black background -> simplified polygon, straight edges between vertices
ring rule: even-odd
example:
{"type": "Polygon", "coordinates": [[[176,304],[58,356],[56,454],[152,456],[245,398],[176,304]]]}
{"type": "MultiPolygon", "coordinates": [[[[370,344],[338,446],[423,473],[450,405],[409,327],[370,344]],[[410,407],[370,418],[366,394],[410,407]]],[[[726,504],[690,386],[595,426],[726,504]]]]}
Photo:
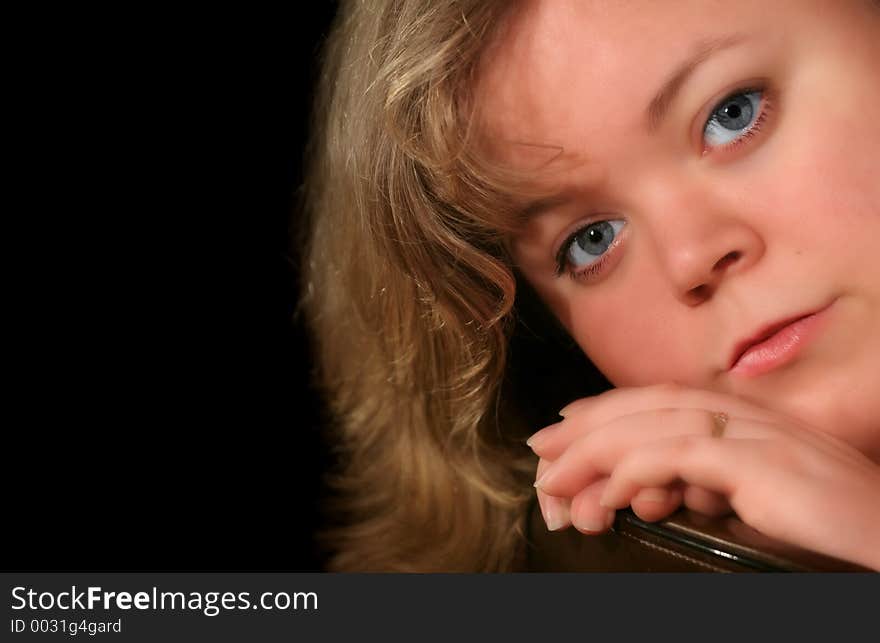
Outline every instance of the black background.
{"type": "Polygon", "coordinates": [[[297,294],[296,248],[289,243],[319,43],[334,13],[335,3],[324,1],[277,13],[145,13],[84,15],[80,9],[19,21],[14,102],[21,115],[12,125],[17,161],[7,179],[16,193],[9,216],[10,275],[7,414],[3,455],[6,543],[2,568],[28,570],[321,570],[324,559],[313,538],[321,504],[320,476],[330,461],[320,436],[320,405],[309,385],[309,342],[292,317],[297,294]]]}
{"type": "MultiPolygon", "coordinates": [[[[322,570],[327,557],[314,533],[324,523],[322,475],[335,461],[323,438],[322,404],[311,386],[309,341],[293,314],[298,295],[298,247],[292,241],[319,47],[337,7],[330,0],[273,11],[171,12],[86,13],[76,8],[19,21],[10,104],[19,111],[10,128],[12,168],[5,178],[15,196],[6,218],[8,261],[6,422],[2,466],[7,542],[2,568],[23,570],[322,570]]],[[[544,309],[521,283],[518,287],[520,326],[510,344],[511,393],[527,426],[539,428],[555,421],[558,408],[609,386],[544,309]]]]}

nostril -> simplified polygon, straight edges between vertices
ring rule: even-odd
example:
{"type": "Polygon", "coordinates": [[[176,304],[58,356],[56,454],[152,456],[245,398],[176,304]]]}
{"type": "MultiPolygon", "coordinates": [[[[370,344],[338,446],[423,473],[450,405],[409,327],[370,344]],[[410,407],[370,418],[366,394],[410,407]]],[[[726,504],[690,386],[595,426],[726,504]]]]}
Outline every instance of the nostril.
{"type": "Polygon", "coordinates": [[[717,262],[714,267],[714,270],[722,270],[739,260],[742,254],[738,251],[733,251],[728,253],[717,262]]]}
{"type": "Polygon", "coordinates": [[[703,284],[689,290],[687,294],[690,303],[695,304],[703,302],[711,296],[711,289],[709,285],[703,284]]]}
{"type": "Polygon", "coordinates": [[[703,276],[702,283],[687,290],[685,294],[685,299],[688,304],[694,306],[698,305],[711,298],[718,283],[724,274],[726,269],[740,260],[742,256],[741,251],[731,251],[725,255],[715,263],[712,269],[711,274],[703,276]]]}

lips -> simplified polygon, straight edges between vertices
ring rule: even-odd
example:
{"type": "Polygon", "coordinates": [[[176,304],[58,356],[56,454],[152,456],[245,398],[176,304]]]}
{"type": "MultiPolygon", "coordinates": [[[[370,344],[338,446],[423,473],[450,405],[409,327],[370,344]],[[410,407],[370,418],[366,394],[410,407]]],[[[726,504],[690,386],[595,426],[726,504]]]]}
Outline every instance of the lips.
{"type": "Polygon", "coordinates": [[[818,331],[824,318],[823,314],[831,305],[820,309],[787,317],[764,326],[754,333],[737,343],[732,350],[728,364],[728,370],[747,376],[756,375],[769,371],[793,359],[801,349],[818,331]]]}

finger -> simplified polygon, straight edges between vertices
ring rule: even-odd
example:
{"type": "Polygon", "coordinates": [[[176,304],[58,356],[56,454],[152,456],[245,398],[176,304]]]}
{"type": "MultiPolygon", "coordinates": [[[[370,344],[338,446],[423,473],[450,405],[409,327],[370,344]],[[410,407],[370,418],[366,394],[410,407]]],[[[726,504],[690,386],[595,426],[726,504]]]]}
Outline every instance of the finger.
{"type": "Polygon", "coordinates": [[[538,496],[546,526],[549,531],[555,531],[564,529],[571,525],[570,512],[570,500],[566,498],[562,498],[548,495],[538,490],[538,496]]]}
{"type": "Polygon", "coordinates": [[[564,420],[545,427],[534,434],[526,441],[526,445],[530,447],[539,457],[546,457],[543,450],[540,449],[540,446],[549,440],[550,436],[560,432],[562,429],[564,420]]]}
{"type": "Polygon", "coordinates": [[[530,437],[527,443],[537,455],[554,461],[575,441],[617,418],[635,413],[664,408],[699,409],[710,409],[714,412],[723,412],[745,419],[768,421],[779,415],[771,411],[757,407],[743,399],[716,392],[690,388],[671,384],[644,387],[613,389],[600,395],[576,400],[559,412],[565,416],[562,421],[544,428],[530,437]]]}
{"type": "MultiPolygon", "coordinates": [[[[635,451],[622,461],[611,475],[599,503],[610,508],[625,507],[642,487],[665,485],[676,479],[724,495],[744,523],[768,536],[805,548],[859,562],[852,556],[863,549],[862,533],[873,533],[873,527],[841,530],[839,526],[856,517],[849,509],[843,509],[844,522],[837,519],[836,512],[848,502],[848,495],[857,488],[837,489],[827,495],[824,491],[844,470],[851,471],[849,462],[827,457],[824,471],[814,469],[813,456],[818,455],[805,445],[787,441],[740,439],[717,439],[700,436],[683,436],[635,451]],[[847,540],[848,536],[855,535],[859,545],[847,540]]],[[[859,496],[875,500],[877,477],[867,478],[860,471],[856,476],[859,496]]],[[[863,525],[857,517],[852,524],[863,525]]]]}
{"type": "Polygon", "coordinates": [[[683,499],[682,489],[677,485],[672,485],[668,487],[652,487],[639,490],[630,503],[634,513],[643,520],[650,522],[663,519],[671,514],[681,506],[683,499]]]}
{"type": "MultiPolygon", "coordinates": [[[[704,409],[654,409],[617,418],[597,430],[572,443],[540,477],[536,484],[542,491],[555,496],[571,497],[601,476],[608,475],[626,454],[645,445],[682,435],[710,435],[716,430],[715,413],[704,409]]],[[[742,421],[738,419],[728,419],[724,434],[732,437],[767,438],[773,435],[772,428],[767,424],[751,421],[742,421]]]]}
{"type": "MultiPolygon", "coordinates": [[[[539,489],[536,489],[539,506],[546,525],[549,531],[554,531],[562,529],[571,524],[570,517],[570,500],[567,498],[562,498],[549,495],[539,489]]],[[[536,476],[539,478],[551,463],[543,458],[539,460],[536,476]]]]}
{"type": "Polygon", "coordinates": [[[626,507],[641,488],[664,486],[680,480],[687,484],[699,486],[725,496],[734,508],[736,506],[735,491],[756,468],[760,452],[759,445],[767,441],[750,439],[719,439],[703,436],[688,435],[669,439],[635,451],[626,456],[614,470],[600,500],[601,505],[611,508],[626,507]]]}
{"type": "Polygon", "coordinates": [[[683,504],[688,508],[699,513],[709,516],[718,517],[730,514],[734,511],[727,499],[722,495],[704,488],[692,485],[686,485],[683,494],[683,504]]]}
{"type": "Polygon", "coordinates": [[[615,511],[599,505],[599,501],[607,481],[606,477],[595,482],[574,496],[571,502],[570,514],[571,518],[571,524],[582,533],[593,534],[602,533],[612,526],[615,516],[615,511]]]}

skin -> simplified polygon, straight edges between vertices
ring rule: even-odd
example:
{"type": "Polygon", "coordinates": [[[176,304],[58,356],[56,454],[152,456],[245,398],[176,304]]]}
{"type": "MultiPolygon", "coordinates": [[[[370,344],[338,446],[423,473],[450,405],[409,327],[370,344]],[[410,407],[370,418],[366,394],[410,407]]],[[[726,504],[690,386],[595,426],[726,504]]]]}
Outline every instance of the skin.
{"type": "Polygon", "coordinates": [[[682,503],[713,514],[733,510],[754,526],[785,539],[880,568],[863,541],[826,545],[833,535],[815,527],[817,515],[859,527],[871,543],[880,542],[880,516],[875,508],[880,471],[880,276],[880,182],[876,177],[880,132],[880,11],[873,2],[817,0],[739,1],[616,2],[549,0],[524,3],[506,26],[483,66],[478,86],[484,132],[498,160],[536,176],[541,188],[565,196],[534,216],[510,244],[516,265],[582,348],[619,390],[571,406],[562,423],[537,434],[531,442],[539,456],[540,499],[551,528],[574,522],[583,531],[596,534],[609,526],[615,509],[630,504],[648,520],[663,517],[682,503]],[[749,376],[729,370],[736,345],[770,323],[826,308],[819,330],[787,364],[749,376]],[[624,223],[600,271],[586,280],[556,274],[558,247],[583,225],[604,219],[624,223]],[[703,127],[721,100],[738,91],[761,89],[760,125],[730,146],[713,146],[703,127]],[[652,128],[645,113],[657,91],[676,69],[706,42],[723,43],[697,65],[669,104],[665,118],[652,128]],[[712,414],[721,410],[731,417],[723,439],[711,436],[712,414]],[[782,491],[803,502],[773,519],[782,491]],[[804,476],[833,475],[840,485],[803,482],[804,476]],[[770,487],[781,493],[773,509],[770,487]]]}

